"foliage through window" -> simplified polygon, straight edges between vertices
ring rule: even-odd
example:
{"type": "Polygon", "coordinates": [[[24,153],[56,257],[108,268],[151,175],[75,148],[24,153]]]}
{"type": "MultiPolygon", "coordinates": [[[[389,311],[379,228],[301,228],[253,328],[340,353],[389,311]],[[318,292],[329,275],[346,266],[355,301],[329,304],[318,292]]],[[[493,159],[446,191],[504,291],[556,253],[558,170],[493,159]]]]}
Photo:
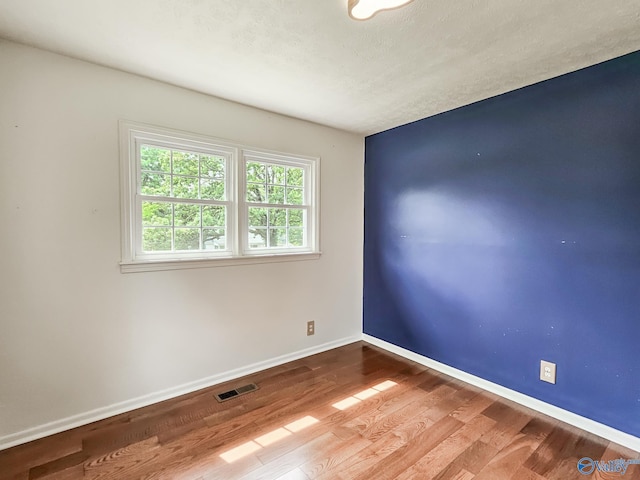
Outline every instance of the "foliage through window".
{"type": "Polygon", "coordinates": [[[249,248],[266,248],[301,247],[305,245],[304,228],[307,216],[304,198],[304,169],[296,166],[287,166],[251,160],[246,163],[246,199],[248,207],[248,232],[249,248]]]}
{"type": "Polygon", "coordinates": [[[177,150],[142,144],[139,149],[141,176],[140,188],[142,235],[142,252],[159,252],[209,250],[225,250],[227,206],[225,190],[225,176],[227,160],[224,156],[205,154],[177,150]]]}
{"type": "Polygon", "coordinates": [[[121,126],[121,149],[123,176],[123,265],[130,264],[182,260],[203,260],[317,252],[317,218],[316,179],[317,159],[260,151],[203,137],[123,122],[121,126]]]}

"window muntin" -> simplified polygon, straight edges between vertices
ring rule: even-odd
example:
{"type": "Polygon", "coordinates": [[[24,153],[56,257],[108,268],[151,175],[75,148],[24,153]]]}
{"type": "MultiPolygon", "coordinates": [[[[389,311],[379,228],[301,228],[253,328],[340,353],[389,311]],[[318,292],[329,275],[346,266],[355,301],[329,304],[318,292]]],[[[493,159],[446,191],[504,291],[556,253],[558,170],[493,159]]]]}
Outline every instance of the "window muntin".
{"type": "Polygon", "coordinates": [[[246,164],[246,184],[247,202],[276,204],[303,205],[304,187],[304,168],[297,166],[290,166],[257,161],[249,157],[246,164]]]}
{"type": "Polygon", "coordinates": [[[249,207],[248,212],[249,221],[248,224],[248,245],[250,249],[271,248],[280,248],[284,247],[295,248],[303,248],[307,246],[304,229],[306,213],[303,209],[249,207]]]}
{"type": "Polygon", "coordinates": [[[137,146],[140,173],[139,180],[139,196],[141,227],[141,237],[140,250],[141,254],[164,254],[193,252],[228,251],[227,232],[227,171],[230,157],[224,153],[214,154],[210,152],[187,151],[180,149],[140,142],[137,146]]]}
{"type": "Polygon", "coordinates": [[[272,251],[282,249],[309,249],[308,226],[308,212],[310,208],[310,196],[311,185],[308,165],[283,159],[264,158],[246,155],[245,160],[245,184],[247,215],[247,232],[246,245],[249,250],[257,251],[261,250],[272,251]]]}
{"type": "Polygon", "coordinates": [[[318,159],[281,154],[251,149],[206,137],[121,121],[121,141],[123,204],[123,271],[143,271],[144,267],[137,268],[134,264],[155,264],[150,270],[162,269],[162,263],[183,260],[203,261],[208,260],[266,258],[276,255],[317,253],[317,178],[318,159]]]}
{"type": "Polygon", "coordinates": [[[203,205],[184,203],[156,202],[143,200],[141,204],[142,216],[142,252],[171,252],[203,250],[227,250],[226,241],[227,224],[226,219],[226,207],[217,205],[203,205]]]}

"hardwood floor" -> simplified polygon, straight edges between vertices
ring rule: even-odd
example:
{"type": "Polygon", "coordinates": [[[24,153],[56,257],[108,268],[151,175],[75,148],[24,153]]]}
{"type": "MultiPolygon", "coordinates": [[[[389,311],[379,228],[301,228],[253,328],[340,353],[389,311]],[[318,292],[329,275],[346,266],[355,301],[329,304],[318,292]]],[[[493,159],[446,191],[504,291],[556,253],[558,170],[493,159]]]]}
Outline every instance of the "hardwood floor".
{"type": "MultiPolygon", "coordinates": [[[[365,480],[377,479],[464,480],[549,480],[618,478],[620,474],[579,474],[576,462],[585,456],[595,460],[640,459],[640,454],[582,431],[364,343],[357,343],[274,368],[236,381],[210,388],[0,452],[0,480],[136,479],[189,479],[200,480],[263,479],[294,480],[322,479],[365,480]],[[212,395],[252,382],[256,383],[260,390],[218,404],[212,395]]],[[[630,465],[624,478],[640,479],[640,465],[630,465]]]]}

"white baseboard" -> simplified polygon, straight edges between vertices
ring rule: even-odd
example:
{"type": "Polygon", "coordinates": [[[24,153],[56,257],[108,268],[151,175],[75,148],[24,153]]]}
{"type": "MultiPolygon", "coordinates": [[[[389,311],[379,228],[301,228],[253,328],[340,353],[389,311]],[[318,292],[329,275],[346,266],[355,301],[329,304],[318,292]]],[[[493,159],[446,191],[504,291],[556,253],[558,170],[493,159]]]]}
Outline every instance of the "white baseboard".
{"type": "Polygon", "coordinates": [[[631,435],[595,421],[555,406],[524,394],[515,391],[426,357],[364,333],[362,339],[371,344],[398,355],[480,388],[564,422],[636,451],[640,452],[640,438],[631,435]]]}
{"type": "Polygon", "coordinates": [[[253,364],[227,372],[149,394],[75,415],[0,437],[0,450],[6,449],[21,444],[117,415],[123,413],[206,388],[292,361],[362,340],[361,335],[351,337],[348,337],[253,364]]]}

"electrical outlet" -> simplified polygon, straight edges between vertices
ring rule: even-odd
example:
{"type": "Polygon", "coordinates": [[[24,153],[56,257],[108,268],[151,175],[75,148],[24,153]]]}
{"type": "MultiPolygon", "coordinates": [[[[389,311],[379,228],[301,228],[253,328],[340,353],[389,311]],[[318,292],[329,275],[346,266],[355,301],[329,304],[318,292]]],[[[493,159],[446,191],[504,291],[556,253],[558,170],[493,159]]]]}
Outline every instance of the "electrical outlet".
{"type": "Polygon", "coordinates": [[[308,321],[307,324],[307,336],[310,336],[315,334],[315,322],[313,321],[308,321]]]}
{"type": "Polygon", "coordinates": [[[556,364],[548,361],[541,360],[540,365],[540,380],[553,384],[557,383],[556,382],[556,364]]]}

